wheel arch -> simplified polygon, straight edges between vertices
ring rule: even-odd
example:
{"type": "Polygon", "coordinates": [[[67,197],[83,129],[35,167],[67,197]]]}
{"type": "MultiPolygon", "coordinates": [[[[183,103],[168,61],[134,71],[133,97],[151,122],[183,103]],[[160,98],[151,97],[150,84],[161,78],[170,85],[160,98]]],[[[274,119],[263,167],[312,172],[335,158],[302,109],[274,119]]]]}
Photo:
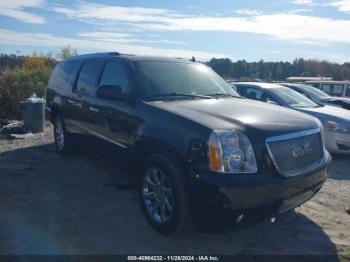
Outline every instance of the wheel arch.
{"type": "Polygon", "coordinates": [[[132,157],[133,160],[131,164],[133,171],[138,171],[139,163],[141,163],[148,157],[154,154],[161,153],[165,153],[170,155],[175,158],[179,161],[186,167],[186,156],[181,153],[180,153],[178,149],[169,143],[163,141],[156,138],[149,137],[149,138],[144,139],[137,142],[133,148],[132,157]]]}

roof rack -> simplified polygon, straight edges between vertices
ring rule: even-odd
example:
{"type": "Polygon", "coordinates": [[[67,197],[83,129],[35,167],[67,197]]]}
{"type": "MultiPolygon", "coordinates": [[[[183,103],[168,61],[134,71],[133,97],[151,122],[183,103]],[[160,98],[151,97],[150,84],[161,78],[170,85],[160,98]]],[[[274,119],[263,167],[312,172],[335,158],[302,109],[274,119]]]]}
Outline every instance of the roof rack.
{"type": "Polygon", "coordinates": [[[117,56],[122,55],[118,52],[106,52],[102,53],[98,53],[90,54],[78,55],[70,57],[64,60],[67,61],[71,61],[89,58],[100,58],[112,56],[117,56]]]}
{"type": "Polygon", "coordinates": [[[107,54],[112,55],[118,56],[121,54],[118,52],[110,52],[107,54]]]}

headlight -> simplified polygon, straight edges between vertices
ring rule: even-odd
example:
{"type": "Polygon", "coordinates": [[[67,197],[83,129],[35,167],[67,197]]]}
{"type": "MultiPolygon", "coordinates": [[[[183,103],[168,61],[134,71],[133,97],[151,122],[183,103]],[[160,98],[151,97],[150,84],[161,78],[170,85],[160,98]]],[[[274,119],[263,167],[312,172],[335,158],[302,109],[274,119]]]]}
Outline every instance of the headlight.
{"type": "Polygon", "coordinates": [[[209,142],[209,164],[210,170],[223,173],[257,173],[257,167],[255,155],[252,145],[248,138],[243,134],[239,132],[233,131],[213,131],[210,137],[209,142]]]}
{"type": "Polygon", "coordinates": [[[327,129],[330,131],[340,133],[347,133],[349,131],[348,128],[336,122],[332,121],[328,121],[327,124],[327,129]]]}

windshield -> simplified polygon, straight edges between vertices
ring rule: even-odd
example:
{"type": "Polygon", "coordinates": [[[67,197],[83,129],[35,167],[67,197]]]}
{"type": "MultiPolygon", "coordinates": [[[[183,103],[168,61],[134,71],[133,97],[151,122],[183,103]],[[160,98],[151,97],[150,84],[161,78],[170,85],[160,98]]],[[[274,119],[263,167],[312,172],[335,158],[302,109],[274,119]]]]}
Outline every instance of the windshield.
{"type": "Polygon", "coordinates": [[[273,92],[278,96],[286,103],[290,106],[296,108],[309,108],[318,107],[318,105],[309,99],[297,92],[291,89],[287,88],[272,88],[274,89],[269,89],[273,92]]]}
{"type": "Polygon", "coordinates": [[[327,98],[331,96],[326,93],[312,86],[304,85],[298,85],[299,88],[307,92],[309,92],[313,94],[319,98],[327,98]]]}
{"type": "Polygon", "coordinates": [[[148,100],[173,99],[206,99],[220,96],[223,97],[239,96],[239,94],[233,90],[233,88],[210,68],[202,64],[196,63],[171,62],[153,61],[143,61],[137,63],[136,67],[139,90],[143,99],[148,100]]]}

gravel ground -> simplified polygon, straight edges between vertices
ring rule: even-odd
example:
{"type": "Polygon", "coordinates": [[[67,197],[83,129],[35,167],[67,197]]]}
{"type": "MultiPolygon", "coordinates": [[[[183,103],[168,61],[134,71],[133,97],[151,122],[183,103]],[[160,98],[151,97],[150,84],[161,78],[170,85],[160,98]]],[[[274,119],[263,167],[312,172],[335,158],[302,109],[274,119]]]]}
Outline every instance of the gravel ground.
{"type": "Polygon", "coordinates": [[[193,254],[255,254],[336,255],[342,259],[350,259],[350,216],[345,210],[350,207],[350,157],[342,156],[335,156],[330,171],[330,178],[320,192],[313,199],[291,213],[282,216],[274,223],[266,222],[228,233],[212,234],[194,231],[175,237],[167,237],[160,235],[150,228],[143,218],[137,200],[136,194],[129,176],[115,167],[83,153],[68,157],[64,157],[58,154],[53,146],[52,129],[51,125],[47,124],[46,131],[29,139],[19,140],[10,140],[0,139],[0,240],[0,254],[193,254]]]}

